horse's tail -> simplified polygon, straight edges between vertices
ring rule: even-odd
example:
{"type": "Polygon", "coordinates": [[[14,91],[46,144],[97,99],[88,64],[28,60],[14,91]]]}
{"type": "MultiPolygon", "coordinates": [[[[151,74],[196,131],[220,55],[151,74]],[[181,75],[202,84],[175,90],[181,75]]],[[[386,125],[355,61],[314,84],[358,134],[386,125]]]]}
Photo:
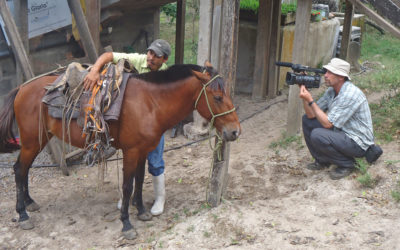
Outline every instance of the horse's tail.
{"type": "Polygon", "coordinates": [[[14,106],[14,101],[19,90],[19,86],[10,92],[6,97],[3,104],[2,108],[0,110],[0,153],[8,153],[20,149],[20,145],[16,141],[14,134],[12,130],[15,119],[14,106]]]}

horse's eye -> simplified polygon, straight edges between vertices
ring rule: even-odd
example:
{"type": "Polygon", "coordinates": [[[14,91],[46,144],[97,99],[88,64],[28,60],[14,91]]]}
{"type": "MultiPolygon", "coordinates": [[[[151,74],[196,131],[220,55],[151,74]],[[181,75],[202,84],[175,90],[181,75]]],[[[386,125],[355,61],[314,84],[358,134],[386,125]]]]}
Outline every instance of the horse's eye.
{"type": "Polygon", "coordinates": [[[217,102],[222,102],[223,98],[222,96],[214,96],[214,100],[217,102]]]}

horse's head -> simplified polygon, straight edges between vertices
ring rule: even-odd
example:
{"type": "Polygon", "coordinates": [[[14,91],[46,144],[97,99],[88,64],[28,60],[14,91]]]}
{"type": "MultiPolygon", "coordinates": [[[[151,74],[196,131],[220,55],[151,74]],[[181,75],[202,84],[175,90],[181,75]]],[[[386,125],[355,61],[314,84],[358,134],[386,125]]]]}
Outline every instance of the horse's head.
{"type": "Polygon", "coordinates": [[[193,71],[193,73],[200,81],[202,85],[202,89],[199,94],[195,103],[195,107],[201,116],[210,121],[223,136],[225,140],[232,141],[236,140],[241,133],[241,129],[239,120],[231,99],[229,93],[229,89],[225,89],[225,84],[223,79],[213,67],[210,63],[206,62],[204,72],[193,71]]]}

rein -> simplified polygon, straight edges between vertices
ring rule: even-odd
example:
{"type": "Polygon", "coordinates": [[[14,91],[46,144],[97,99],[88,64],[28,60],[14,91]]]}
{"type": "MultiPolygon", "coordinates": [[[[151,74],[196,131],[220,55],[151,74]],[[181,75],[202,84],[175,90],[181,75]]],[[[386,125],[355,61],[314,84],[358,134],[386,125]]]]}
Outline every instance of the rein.
{"type": "Polygon", "coordinates": [[[215,118],[234,112],[236,110],[235,107],[230,110],[218,114],[214,114],[214,113],[211,108],[206,91],[206,89],[216,78],[220,77],[220,75],[216,75],[205,84],[204,83],[202,89],[199,94],[199,95],[196,100],[195,105],[195,109],[197,109],[197,106],[198,102],[202,95],[204,93],[207,105],[210,113],[211,113],[212,117],[210,121],[209,132],[210,137],[209,138],[209,143],[210,147],[213,151],[217,151],[218,160],[221,160],[221,154],[220,149],[222,145],[222,139],[218,132],[216,134],[217,139],[218,139],[214,148],[212,147],[211,142],[211,132],[214,127],[213,125],[214,123],[215,118]]]}

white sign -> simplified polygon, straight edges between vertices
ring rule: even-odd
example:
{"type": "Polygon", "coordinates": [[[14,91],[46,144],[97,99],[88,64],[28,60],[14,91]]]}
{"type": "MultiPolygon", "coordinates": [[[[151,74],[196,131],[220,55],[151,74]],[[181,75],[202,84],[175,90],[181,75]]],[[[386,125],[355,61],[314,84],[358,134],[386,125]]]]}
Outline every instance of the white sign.
{"type": "MultiPolygon", "coordinates": [[[[66,26],[71,24],[71,15],[70,10],[68,4],[66,0],[28,0],[28,37],[30,38],[52,31],[66,26]]],[[[14,13],[14,1],[6,1],[11,13],[15,17],[17,13],[14,13]]],[[[0,15],[0,24],[5,32],[3,20],[0,15]]],[[[6,37],[8,45],[9,43],[7,37],[6,37]]]]}
{"type": "Polygon", "coordinates": [[[71,24],[71,15],[69,7],[67,1],[63,0],[28,0],[28,37],[31,38],[51,31],[71,24]]]}

